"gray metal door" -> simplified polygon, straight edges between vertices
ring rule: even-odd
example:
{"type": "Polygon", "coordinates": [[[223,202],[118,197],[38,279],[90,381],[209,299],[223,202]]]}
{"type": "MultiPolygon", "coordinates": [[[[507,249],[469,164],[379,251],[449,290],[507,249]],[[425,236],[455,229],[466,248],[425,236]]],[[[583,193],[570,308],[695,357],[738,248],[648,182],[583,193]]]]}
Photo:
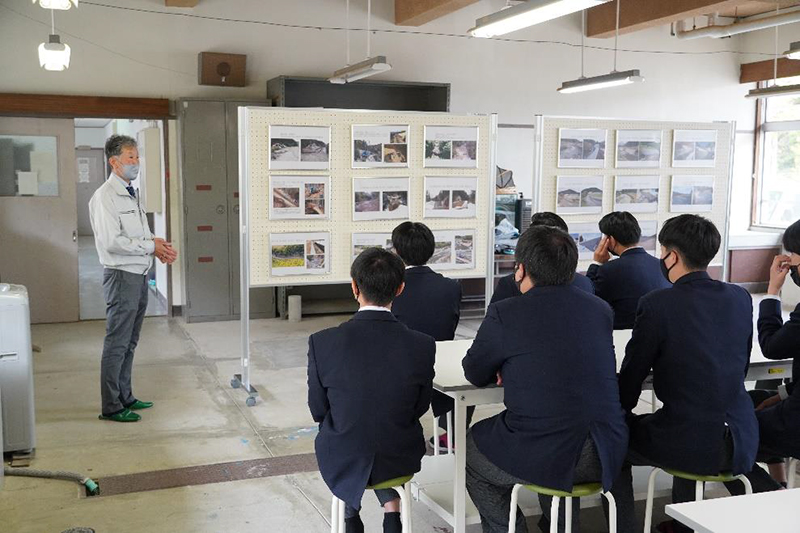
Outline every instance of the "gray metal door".
{"type": "MultiPolygon", "coordinates": [[[[227,115],[226,119],[228,167],[229,236],[232,314],[237,317],[241,314],[240,301],[240,262],[239,217],[238,126],[238,107],[243,106],[265,106],[265,102],[227,102],[226,107],[227,115]]],[[[257,288],[250,291],[250,314],[252,318],[266,318],[275,316],[275,288],[257,288]]]]}
{"type": "Polygon", "coordinates": [[[180,106],[181,121],[180,125],[182,162],[181,166],[184,188],[186,287],[187,302],[186,309],[187,320],[207,320],[217,318],[228,318],[231,310],[231,289],[229,269],[228,188],[225,124],[225,103],[220,101],[181,101],[180,106]]]}

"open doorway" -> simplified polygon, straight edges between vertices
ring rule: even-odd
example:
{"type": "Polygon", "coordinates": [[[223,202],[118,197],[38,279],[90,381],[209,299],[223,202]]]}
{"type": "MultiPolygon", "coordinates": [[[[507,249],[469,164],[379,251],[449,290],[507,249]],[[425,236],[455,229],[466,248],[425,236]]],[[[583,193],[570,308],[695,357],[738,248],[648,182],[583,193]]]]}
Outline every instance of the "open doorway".
{"type": "MultiPolygon", "coordinates": [[[[166,171],[164,143],[164,122],[159,120],[75,118],[75,151],[78,173],[76,201],[78,226],[80,320],[105,319],[105,304],[102,286],[103,268],[99,261],[90,220],[88,204],[91,197],[110,175],[110,169],[104,155],[105,140],[113,134],[127,135],[138,140],[142,173],[134,186],[139,189],[139,196],[145,204],[149,225],[155,236],[167,239],[168,214],[166,207],[166,171]]],[[[146,316],[164,316],[168,314],[169,276],[167,266],[156,261],[149,274],[150,295],[146,316]]]]}

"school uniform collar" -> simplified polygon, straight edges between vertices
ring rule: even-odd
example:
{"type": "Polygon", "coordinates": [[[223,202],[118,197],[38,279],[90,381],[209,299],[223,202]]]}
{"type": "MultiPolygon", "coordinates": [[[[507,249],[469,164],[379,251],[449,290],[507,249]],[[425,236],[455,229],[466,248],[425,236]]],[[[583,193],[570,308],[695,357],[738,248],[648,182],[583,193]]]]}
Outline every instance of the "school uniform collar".
{"type": "Polygon", "coordinates": [[[682,277],[673,283],[676,285],[681,285],[686,283],[690,283],[696,281],[706,280],[710,280],[711,278],[707,271],[697,271],[686,274],[682,277]]]}
{"type": "Polygon", "coordinates": [[[623,257],[627,255],[634,255],[638,254],[647,253],[647,252],[643,247],[639,246],[631,248],[630,248],[624,251],[619,257],[623,257]]]}
{"type": "Polygon", "coordinates": [[[571,282],[564,285],[554,285],[548,286],[534,287],[525,293],[522,294],[522,296],[532,296],[534,295],[539,296],[556,293],[561,291],[565,291],[573,289],[580,290],[574,287],[571,282]]]}
{"type": "Polygon", "coordinates": [[[432,269],[426,265],[416,265],[412,266],[406,266],[406,274],[428,273],[433,271],[432,269]]]}
{"type": "Polygon", "coordinates": [[[362,308],[357,312],[356,312],[352,319],[358,321],[364,320],[371,321],[397,321],[390,309],[379,307],[367,306],[362,308]]]}

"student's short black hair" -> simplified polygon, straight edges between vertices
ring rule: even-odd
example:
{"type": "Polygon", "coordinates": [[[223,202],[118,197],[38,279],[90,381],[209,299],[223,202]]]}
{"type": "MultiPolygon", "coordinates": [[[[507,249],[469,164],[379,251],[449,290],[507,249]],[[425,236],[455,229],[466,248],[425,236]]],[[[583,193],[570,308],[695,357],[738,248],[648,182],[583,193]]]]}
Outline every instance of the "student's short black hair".
{"type": "Polygon", "coordinates": [[[563,218],[556,214],[551,212],[540,212],[532,215],[531,220],[531,226],[547,226],[556,227],[566,232],[568,231],[568,227],[563,218]]]}
{"type": "Polygon", "coordinates": [[[357,256],[351,267],[351,277],[355,282],[360,292],[368,302],[381,306],[385,306],[392,302],[404,280],[405,266],[398,256],[381,248],[373,247],[365,250],[357,256]]]}
{"type": "Polygon", "coordinates": [[[641,237],[641,229],[637,220],[631,213],[624,211],[615,211],[604,216],[599,222],[599,228],[602,233],[615,239],[621,246],[630,246],[638,244],[641,237]]]}
{"type": "Polygon", "coordinates": [[[402,223],[395,228],[392,233],[392,243],[395,251],[406,264],[410,266],[418,266],[425,265],[432,256],[435,248],[435,241],[433,233],[424,223],[406,221],[402,223]]]}
{"type": "Polygon", "coordinates": [[[698,215],[684,214],[670,219],[665,222],[659,234],[659,241],[663,247],[677,251],[681,256],[687,268],[691,270],[705,270],[720,248],[721,238],[719,231],[711,221],[698,215]]]}
{"type": "Polygon", "coordinates": [[[526,273],[537,287],[569,284],[573,280],[577,266],[578,258],[577,246],[573,238],[565,231],[553,226],[543,226],[532,226],[525,231],[519,239],[516,247],[515,258],[516,262],[524,266],[526,273]]]}
{"type": "Polygon", "coordinates": [[[783,247],[788,251],[792,253],[800,254],[800,219],[789,226],[785,231],[783,237],[783,247]]]}

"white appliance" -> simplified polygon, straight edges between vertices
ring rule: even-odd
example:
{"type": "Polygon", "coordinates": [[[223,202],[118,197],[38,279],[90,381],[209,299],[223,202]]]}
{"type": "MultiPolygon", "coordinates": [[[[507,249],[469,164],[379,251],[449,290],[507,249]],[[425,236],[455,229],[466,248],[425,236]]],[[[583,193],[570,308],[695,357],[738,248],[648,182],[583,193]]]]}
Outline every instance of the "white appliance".
{"type": "Polygon", "coordinates": [[[35,448],[35,425],[32,352],[31,346],[29,302],[27,290],[24,286],[4,284],[0,284],[0,407],[2,422],[2,440],[4,452],[29,451],[35,448]]]}

